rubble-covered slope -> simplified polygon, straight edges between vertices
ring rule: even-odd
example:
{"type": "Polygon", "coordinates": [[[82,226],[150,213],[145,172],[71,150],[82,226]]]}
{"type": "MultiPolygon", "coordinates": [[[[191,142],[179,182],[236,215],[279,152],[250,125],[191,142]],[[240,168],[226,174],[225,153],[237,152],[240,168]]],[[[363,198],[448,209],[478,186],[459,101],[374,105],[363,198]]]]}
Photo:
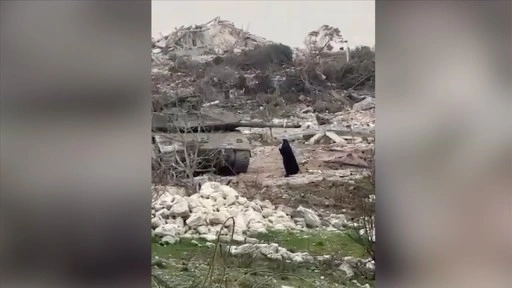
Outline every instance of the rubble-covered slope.
{"type": "Polygon", "coordinates": [[[181,52],[184,54],[199,54],[207,52],[213,52],[216,54],[223,54],[229,52],[239,52],[243,50],[252,49],[259,45],[265,45],[273,43],[268,40],[238,28],[230,21],[220,19],[220,16],[204,24],[198,25],[193,25],[186,27],[181,27],[169,34],[153,41],[154,48],[153,53],[159,53],[165,50],[170,51],[181,52]]]}

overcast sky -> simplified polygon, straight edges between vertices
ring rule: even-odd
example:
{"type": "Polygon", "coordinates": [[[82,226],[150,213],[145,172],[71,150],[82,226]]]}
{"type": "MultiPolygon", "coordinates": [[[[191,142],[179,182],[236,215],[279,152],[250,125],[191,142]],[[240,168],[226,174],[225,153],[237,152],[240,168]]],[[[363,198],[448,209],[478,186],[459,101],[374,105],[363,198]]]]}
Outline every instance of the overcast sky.
{"type": "Polygon", "coordinates": [[[273,41],[278,42],[294,47],[303,46],[303,42],[307,33],[325,24],[338,27],[346,40],[351,47],[361,45],[373,46],[375,42],[375,0],[344,1],[259,1],[178,1],[152,0],[152,35],[157,36],[160,32],[167,34],[177,27],[183,25],[202,24],[218,16],[223,19],[232,21],[237,27],[246,29],[250,32],[273,41]]]}

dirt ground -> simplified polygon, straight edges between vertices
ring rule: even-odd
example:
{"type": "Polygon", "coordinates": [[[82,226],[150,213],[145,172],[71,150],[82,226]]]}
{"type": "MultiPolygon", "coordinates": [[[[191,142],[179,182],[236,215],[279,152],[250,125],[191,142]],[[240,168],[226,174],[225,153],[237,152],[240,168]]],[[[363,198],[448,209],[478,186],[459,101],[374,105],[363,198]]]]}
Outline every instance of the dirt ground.
{"type": "Polygon", "coordinates": [[[368,174],[367,170],[362,168],[326,163],[326,161],[342,157],[347,154],[347,150],[333,145],[320,145],[292,144],[301,170],[299,174],[289,177],[284,177],[284,170],[280,153],[277,146],[259,146],[253,150],[248,172],[229,179],[229,184],[242,194],[249,199],[269,200],[275,205],[282,204],[291,207],[296,208],[300,205],[326,213],[350,212],[353,206],[354,188],[358,179],[368,174]],[[336,148],[341,151],[331,151],[336,148]]]}
{"type": "MultiPolygon", "coordinates": [[[[294,152],[302,172],[319,171],[337,170],[330,164],[327,161],[345,156],[349,152],[353,150],[348,147],[345,149],[337,145],[319,145],[297,144],[292,144],[293,146],[294,152]]],[[[253,149],[249,169],[247,174],[256,174],[260,176],[260,178],[276,177],[280,177],[284,175],[284,170],[281,156],[277,146],[261,146],[253,149]]],[[[339,168],[348,168],[346,167],[336,167],[339,168]]]]}

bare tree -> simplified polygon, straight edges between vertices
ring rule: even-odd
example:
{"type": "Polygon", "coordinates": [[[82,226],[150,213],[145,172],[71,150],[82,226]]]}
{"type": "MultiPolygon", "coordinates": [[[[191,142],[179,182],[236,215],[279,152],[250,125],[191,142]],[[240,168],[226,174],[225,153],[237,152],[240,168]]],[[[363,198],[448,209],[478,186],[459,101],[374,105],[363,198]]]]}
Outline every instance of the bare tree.
{"type": "MultiPolygon", "coordinates": [[[[277,89],[275,93],[269,94],[260,94],[257,96],[257,100],[260,105],[260,117],[267,123],[272,123],[280,109],[280,105],[279,100],[280,100],[279,93],[279,89],[277,89]]],[[[269,131],[270,138],[270,142],[274,141],[274,137],[272,127],[268,127],[269,131]]]]}
{"type": "Polygon", "coordinates": [[[304,41],[304,43],[309,54],[316,57],[320,55],[323,51],[332,51],[334,47],[333,44],[340,44],[344,43],[344,40],[339,29],[328,25],[323,25],[317,30],[309,32],[304,41]]]}
{"type": "MultiPolygon", "coordinates": [[[[154,181],[163,185],[170,185],[184,187],[191,193],[195,193],[197,188],[193,178],[199,174],[204,173],[213,172],[217,163],[222,160],[220,157],[222,152],[218,149],[201,149],[201,146],[208,141],[206,130],[202,113],[198,110],[193,112],[186,112],[190,115],[198,116],[190,121],[186,121],[187,117],[177,114],[171,116],[168,120],[167,130],[173,133],[163,133],[154,136],[157,142],[154,150],[153,165],[153,177],[154,181]],[[166,151],[162,151],[156,147],[160,144],[166,151]]],[[[154,193],[161,194],[158,188],[154,188],[154,193]]]]}
{"type": "Polygon", "coordinates": [[[306,36],[304,42],[307,51],[303,60],[299,63],[297,63],[300,68],[301,74],[301,79],[304,83],[307,89],[314,94],[319,94],[321,91],[316,84],[320,83],[327,78],[321,71],[321,55],[326,51],[332,51],[336,45],[344,45],[345,41],[338,28],[327,25],[322,25],[319,29],[309,32],[306,36]]]}

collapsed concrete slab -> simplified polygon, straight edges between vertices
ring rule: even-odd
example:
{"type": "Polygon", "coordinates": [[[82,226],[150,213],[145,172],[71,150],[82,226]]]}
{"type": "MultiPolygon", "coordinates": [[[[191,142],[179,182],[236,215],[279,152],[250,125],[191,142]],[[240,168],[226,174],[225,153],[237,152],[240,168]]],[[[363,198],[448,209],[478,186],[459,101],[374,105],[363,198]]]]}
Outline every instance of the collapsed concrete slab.
{"type": "Polygon", "coordinates": [[[315,144],[330,144],[334,143],[341,144],[346,144],[346,141],[335,133],[331,131],[325,131],[327,132],[319,133],[317,134],[310,139],[307,143],[312,145],[315,144]]]}
{"type": "Polygon", "coordinates": [[[220,17],[216,17],[207,23],[178,28],[171,33],[160,38],[153,40],[153,46],[161,51],[171,51],[179,55],[199,56],[209,52],[213,52],[218,55],[230,52],[239,52],[245,50],[253,49],[258,46],[273,44],[274,43],[264,38],[250,33],[239,28],[235,27],[234,23],[229,21],[220,19],[220,17]]]}

